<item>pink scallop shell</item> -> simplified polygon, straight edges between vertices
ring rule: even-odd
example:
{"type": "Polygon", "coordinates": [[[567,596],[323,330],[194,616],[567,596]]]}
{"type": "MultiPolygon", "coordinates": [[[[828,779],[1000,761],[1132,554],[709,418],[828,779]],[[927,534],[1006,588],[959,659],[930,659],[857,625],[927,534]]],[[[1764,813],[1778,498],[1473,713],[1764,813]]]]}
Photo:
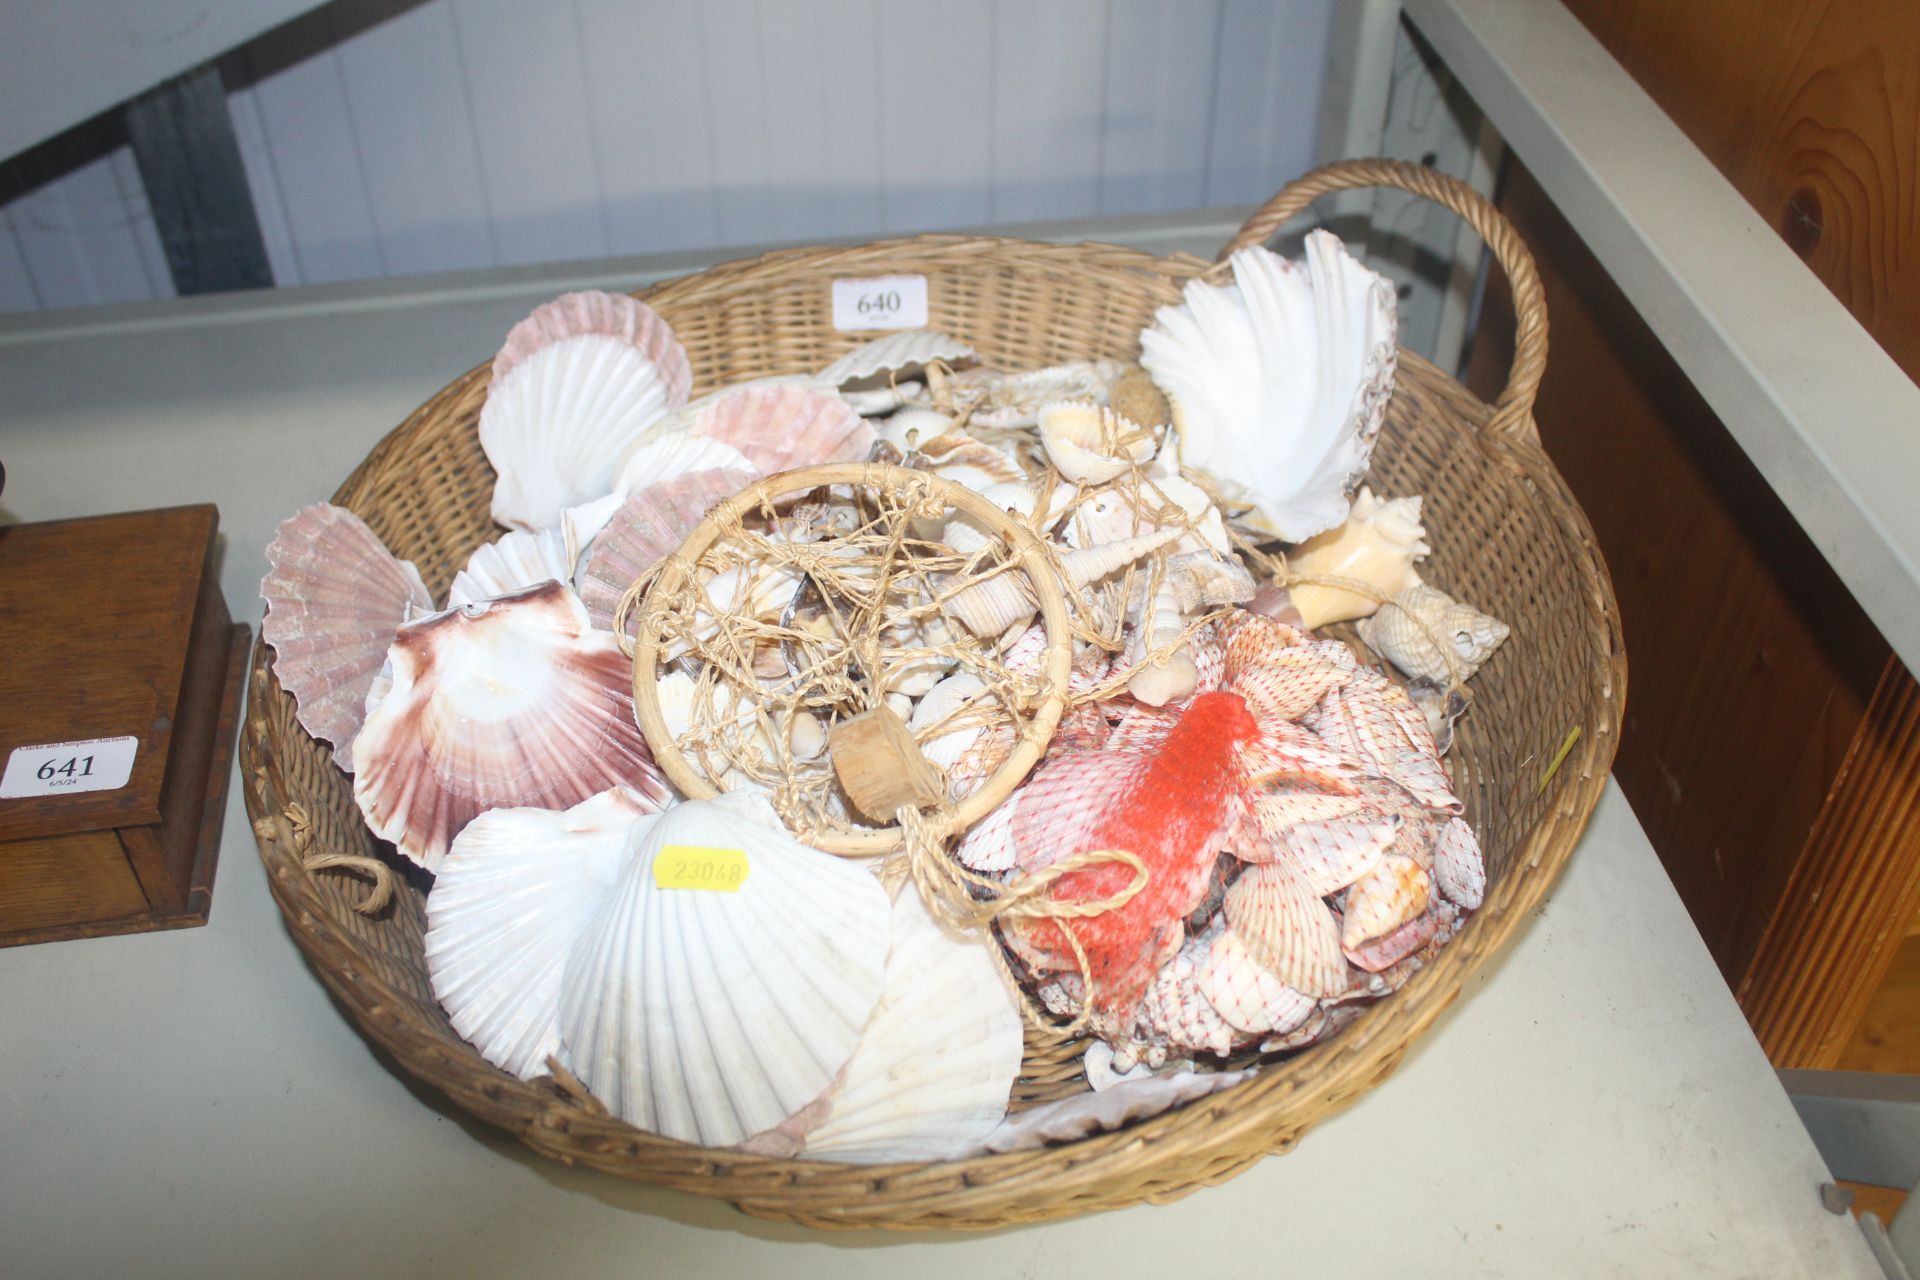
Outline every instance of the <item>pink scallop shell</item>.
{"type": "Polygon", "coordinates": [[[571,591],[556,582],[450,611],[402,627],[392,647],[393,684],[371,711],[354,747],[355,797],[372,831],[427,870],[436,870],[454,838],[476,815],[501,806],[565,809],[613,786],[625,786],[660,804],[669,794],[633,717],[630,662],[611,636],[591,629],[585,608],[571,591]]]}
{"type": "Polygon", "coordinates": [[[336,763],[351,772],[353,742],[364,720],[366,697],[400,625],[410,613],[432,610],[432,599],[414,565],[395,558],[359,516],[344,508],[316,503],[283,521],[265,552],[270,566],[260,586],[267,608],[261,635],[274,650],[273,674],[295,698],[297,720],[312,735],[331,744],[336,763]]]}
{"type": "Polygon", "coordinates": [[[624,294],[591,290],[565,294],[535,309],[512,329],[493,363],[492,376],[495,381],[535,351],[557,341],[588,334],[612,335],[638,348],[654,366],[667,393],[668,408],[676,408],[687,403],[693,377],[686,351],[665,320],[646,304],[624,294]]]}
{"type": "Polygon", "coordinates": [[[694,434],[725,442],[738,450],[765,475],[833,462],[866,460],[875,440],[873,428],[840,397],[800,382],[776,382],[749,386],[716,396],[697,416],[691,427],[694,434]]]}
{"type": "Polygon", "coordinates": [[[579,574],[580,595],[595,627],[610,631],[618,604],[632,583],[678,547],[712,507],[753,482],[756,474],[735,468],[696,471],[631,492],[594,540],[579,574]]]}

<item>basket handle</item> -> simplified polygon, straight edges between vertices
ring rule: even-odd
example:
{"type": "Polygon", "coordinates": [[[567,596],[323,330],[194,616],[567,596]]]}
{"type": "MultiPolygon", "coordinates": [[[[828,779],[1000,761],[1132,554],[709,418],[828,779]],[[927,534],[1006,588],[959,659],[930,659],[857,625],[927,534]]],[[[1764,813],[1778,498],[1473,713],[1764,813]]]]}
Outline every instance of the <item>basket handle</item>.
{"type": "Polygon", "coordinates": [[[1264,243],[1281,225],[1320,196],[1342,190],[1380,186],[1400,189],[1436,202],[1457,214],[1483,238],[1507,276],[1513,296],[1516,318],[1515,354],[1507,383],[1482,431],[1512,439],[1538,440],[1531,414],[1544,368],[1547,350],[1547,316],[1544,292],[1531,255],[1517,231],[1491,202],[1463,182],[1420,164],[1382,159],[1340,161],[1315,170],[1288,184],[1251,216],[1216,258],[1219,265],[1240,248],[1264,243]]]}

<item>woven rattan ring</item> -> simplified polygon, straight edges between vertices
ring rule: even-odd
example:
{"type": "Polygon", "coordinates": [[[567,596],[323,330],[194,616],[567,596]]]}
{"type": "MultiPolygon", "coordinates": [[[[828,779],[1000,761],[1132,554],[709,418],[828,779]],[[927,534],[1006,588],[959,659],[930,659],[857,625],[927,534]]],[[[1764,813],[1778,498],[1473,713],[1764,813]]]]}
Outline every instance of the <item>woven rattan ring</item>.
{"type": "Polygon", "coordinates": [[[926,661],[951,662],[978,674],[1014,731],[1010,754],[977,788],[955,803],[937,774],[910,799],[888,800],[932,816],[943,831],[962,831],[1005,799],[1042,756],[1064,712],[1072,648],[1068,602],[1053,552],[1024,523],[970,489],[922,471],[880,464],[842,463],[765,477],[713,508],[678,549],[629,592],[614,626],[632,638],[635,715],[659,766],[683,795],[696,800],[718,795],[730,766],[755,770],[790,826],[816,848],[848,856],[887,854],[904,845],[903,827],[861,805],[847,760],[857,752],[907,792],[926,761],[885,702],[882,675],[902,654],[888,647],[890,631],[942,615],[955,596],[996,583],[1033,604],[1047,641],[1038,659],[1013,672],[1001,660],[994,636],[974,637],[955,625],[948,639],[908,651],[926,661]],[[811,585],[826,624],[811,633],[755,610],[754,583],[771,580],[811,585]],[[663,668],[699,669],[693,705],[674,724],[663,706],[663,668]],[[825,755],[804,757],[789,746],[791,722],[801,715],[831,720],[825,755]],[[986,535],[987,547],[960,553],[922,535],[944,525],[952,512],[986,535]],[[840,784],[877,825],[859,825],[820,800],[840,784]],[[805,532],[809,504],[841,516],[839,528],[805,532]],[[775,649],[790,655],[785,666],[776,652],[772,677],[762,662],[775,649]],[[728,596],[716,579],[742,591],[728,596]]]}

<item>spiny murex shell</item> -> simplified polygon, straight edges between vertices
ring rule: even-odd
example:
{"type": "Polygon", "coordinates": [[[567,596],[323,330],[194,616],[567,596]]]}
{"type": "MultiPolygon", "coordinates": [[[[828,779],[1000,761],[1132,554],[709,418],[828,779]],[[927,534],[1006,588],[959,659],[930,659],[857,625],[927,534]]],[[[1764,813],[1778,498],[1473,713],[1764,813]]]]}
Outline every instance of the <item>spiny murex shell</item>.
{"type": "Polygon", "coordinates": [[[563,977],[560,1029],[576,1076],[622,1120],[664,1136],[708,1146],[730,1146],[774,1126],[822,1094],[851,1056],[883,990],[890,904],[878,881],[863,866],[808,848],[787,835],[761,793],[745,790],[676,806],[638,826],[613,896],[574,946],[563,977]],[[704,858],[745,872],[731,889],[661,887],[704,858]]]}
{"type": "MultiPolygon", "coordinates": [[[[1292,575],[1356,580],[1390,598],[1421,583],[1413,564],[1431,553],[1421,521],[1422,499],[1418,496],[1381,500],[1364,484],[1354,497],[1348,518],[1336,529],[1316,535],[1287,555],[1287,568],[1292,575]]],[[[1337,622],[1370,616],[1381,607],[1379,599],[1326,583],[1300,582],[1290,585],[1291,600],[1310,631],[1337,622]]]]}
{"type": "Polygon", "coordinates": [[[1142,337],[1142,363],[1172,400],[1181,461],[1215,474],[1228,498],[1253,505],[1246,522],[1262,532],[1296,543],[1338,524],[1348,513],[1347,493],[1365,472],[1392,387],[1396,356],[1395,294],[1387,281],[1349,256],[1336,236],[1319,230],[1308,234],[1306,262],[1289,262],[1261,247],[1246,248],[1232,255],[1235,285],[1222,287],[1195,280],[1186,286],[1182,305],[1162,308],[1142,337]]]}
{"type": "Polygon", "coordinates": [[[561,1052],[557,1021],[562,970],[571,948],[614,887],[636,818],[658,809],[652,799],[615,787],[562,812],[523,808],[494,809],[477,817],[455,838],[428,897],[424,952],[432,988],[458,1031],[489,1061],[524,1080],[546,1073],[546,1059],[561,1052]]]}
{"type": "Polygon", "coordinates": [[[1407,675],[1446,684],[1456,679],[1463,682],[1470,678],[1510,633],[1508,625],[1459,602],[1435,588],[1422,583],[1400,593],[1376,614],[1356,624],[1363,642],[1407,675]]]}
{"type": "Polygon", "coordinates": [[[667,793],[634,720],[630,692],[631,664],[610,634],[592,630],[584,607],[566,586],[550,582],[527,591],[431,616],[401,628],[389,653],[394,680],[355,741],[355,798],[375,835],[394,842],[400,852],[430,871],[436,869],[454,837],[474,816],[496,807],[566,808],[614,785],[628,785],[659,800],[667,793]]]}
{"type": "Polygon", "coordinates": [[[270,571],[262,579],[261,594],[267,605],[261,634],[274,651],[273,672],[281,684],[295,699],[297,720],[311,735],[332,744],[335,762],[345,771],[352,771],[352,744],[364,720],[366,699],[399,627],[411,613],[430,611],[433,602],[415,566],[392,556],[371,529],[351,510],[317,503],[282,521],[266,551],[270,571]]]}

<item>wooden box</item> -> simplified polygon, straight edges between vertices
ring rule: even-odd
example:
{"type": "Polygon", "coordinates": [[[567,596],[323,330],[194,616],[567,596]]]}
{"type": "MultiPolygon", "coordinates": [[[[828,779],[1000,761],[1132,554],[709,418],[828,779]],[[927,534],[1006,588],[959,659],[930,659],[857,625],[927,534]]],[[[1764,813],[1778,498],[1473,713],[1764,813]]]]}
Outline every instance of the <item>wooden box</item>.
{"type": "Polygon", "coordinates": [[[0,528],[0,782],[0,945],[199,925],[208,916],[249,630],[233,625],[212,566],[218,510],[202,505],[0,528]]]}

